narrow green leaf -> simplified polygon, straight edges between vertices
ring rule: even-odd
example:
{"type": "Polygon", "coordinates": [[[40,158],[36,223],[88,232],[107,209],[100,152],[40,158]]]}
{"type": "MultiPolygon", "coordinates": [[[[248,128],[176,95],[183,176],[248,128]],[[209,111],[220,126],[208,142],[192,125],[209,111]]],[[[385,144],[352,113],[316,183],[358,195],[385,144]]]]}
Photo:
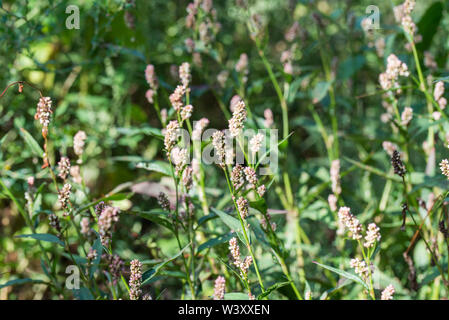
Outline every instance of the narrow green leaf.
{"type": "Polygon", "coordinates": [[[172,176],[171,175],[170,165],[168,163],[161,161],[152,161],[150,162],[140,162],[136,164],[137,169],[138,168],[142,168],[149,171],[153,171],[161,173],[168,176],[172,176]]]}
{"type": "Polygon", "coordinates": [[[20,128],[20,134],[21,136],[29,147],[30,147],[33,153],[34,154],[39,157],[42,157],[44,153],[43,149],[42,149],[38,143],[33,137],[30,133],[23,128],[20,128]]]}
{"type": "Polygon", "coordinates": [[[125,127],[121,127],[117,128],[117,131],[122,134],[125,135],[129,136],[139,134],[143,134],[152,136],[157,137],[163,139],[163,136],[160,129],[151,127],[149,126],[144,126],[140,128],[125,127]]]}
{"type": "Polygon", "coordinates": [[[258,199],[260,200],[250,202],[249,205],[250,207],[255,209],[264,214],[267,212],[267,205],[264,198],[258,199]]]}
{"type": "MultiPolygon", "coordinates": [[[[242,226],[240,221],[232,216],[222,211],[215,208],[211,208],[212,211],[216,213],[221,220],[229,227],[231,231],[233,231],[237,233],[237,235],[242,242],[245,243],[245,240],[243,234],[242,226]]],[[[251,243],[250,237],[250,233],[248,233],[248,239],[251,243]]]]}
{"type": "Polygon", "coordinates": [[[338,78],[342,80],[345,80],[350,78],[351,77],[364,66],[365,62],[365,57],[362,55],[356,55],[358,56],[350,57],[345,60],[339,65],[338,72],[338,78]]]}
{"type": "Polygon", "coordinates": [[[353,164],[361,169],[368,171],[372,173],[380,176],[386,179],[388,179],[393,180],[398,182],[402,182],[401,178],[395,175],[390,175],[376,168],[357,161],[351,159],[347,157],[343,157],[345,160],[353,164]]]}
{"type": "Polygon", "coordinates": [[[0,284],[0,289],[2,289],[2,288],[15,285],[19,285],[27,283],[45,283],[45,282],[41,280],[37,280],[29,278],[25,278],[21,279],[17,279],[11,280],[3,284],[0,284]]]}
{"type": "Polygon", "coordinates": [[[262,162],[268,155],[269,154],[274,151],[276,147],[279,147],[278,148],[284,144],[284,143],[288,141],[289,137],[295,132],[292,131],[289,135],[278,143],[277,146],[276,146],[271,147],[268,151],[259,158],[257,163],[256,164],[255,169],[257,169],[262,162]]]}
{"type": "Polygon", "coordinates": [[[154,278],[161,270],[165,265],[179,257],[190,245],[190,243],[187,245],[181,250],[176,254],[170,258],[155,266],[155,267],[144,272],[142,276],[142,285],[144,285],[150,282],[152,278],[154,278]]]}
{"type": "Polygon", "coordinates": [[[241,224],[239,220],[224,212],[215,208],[211,208],[212,211],[216,213],[223,222],[232,230],[237,232],[242,232],[241,224]]]}
{"type": "Polygon", "coordinates": [[[322,293],[321,297],[320,295],[320,300],[325,300],[329,299],[331,295],[337,292],[342,288],[350,284],[352,282],[347,279],[345,278],[346,279],[342,279],[342,281],[339,281],[336,287],[329,289],[322,293]]]}
{"type": "Polygon", "coordinates": [[[51,278],[46,265],[43,258],[41,256],[40,260],[41,266],[44,272],[48,278],[51,278]]]}
{"type": "Polygon", "coordinates": [[[444,6],[442,2],[436,2],[431,4],[421,18],[417,25],[420,35],[422,35],[422,41],[416,44],[416,46],[419,51],[424,51],[429,49],[432,43],[433,38],[436,34],[443,16],[444,6]]]}
{"type": "Polygon", "coordinates": [[[449,76],[444,76],[446,77],[439,77],[437,78],[433,81],[434,83],[439,81],[448,82],[449,82],[449,76]]]}
{"type": "Polygon", "coordinates": [[[79,265],[83,265],[87,263],[87,258],[85,257],[81,257],[80,255],[76,254],[71,254],[64,252],[63,251],[62,256],[63,256],[67,258],[68,260],[72,260],[72,257],[75,263],[79,265]]]}
{"type": "Polygon", "coordinates": [[[167,219],[167,212],[157,209],[153,210],[147,211],[131,211],[131,213],[134,213],[140,217],[153,222],[157,224],[161,225],[169,229],[169,230],[173,230],[173,227],[172,222],[167,219]]]}
{"type": "Polygon", "coordinates": [[[78,209],[76,212],[77,213],[84,211],[88,209],[93,206],[94,206],[103,201],[105,202],[108,201],[119,201],[124,200],[129,198],[132,194],[118,193],[103,197],[84,206],[78,209]]]}
{"type": "Polygon", "coordinates": [[[214,213],[210,213],[210,214],[203,216],[200,218],[198,220],[197,224],[198,224],[197,228],[208,221],[212,220],[217,218],[217,215],[214,213]]]}
{"type": "Polygon", "coordinates": [[[290,88],[289,88],[287,100],[288,104],[290,104],[295,100],[296,96],[296,94],[300,88],[300,87],[303,82],[305,77],[299,77],[293,81],[290,85],[290,88]]]}
{"type": "Polygon", "coordinates": [[[91,293],[87,288],[83,287],[79,288],[81,289],[76,289],[72,290],[74,295],[76,299],[81,300],[95,300],[95,299],[91,293]]]}
{"type": "MultiPolygon", "coordinates": [[[[426,273],[425,271],[423,279],[420,283],[420,286],[424,287],[433,281],[438,277],[442,275],[441,274],[437,267],[431,267],[426,273]]],[[[442,265],[443,270],[444,269],[447,269],[447,264],[442,265]]]]}
{"type": "Polygon", "coordinates": [[[331,271],[343,277],[358,283],[365,287],[368,291],[369,289],[369,288],[367,284],[359,277],[355,275],[342,270],[338,269],[322,264],[319,263],[315,261],[312,262],[314,263],[321,267],[331,271]]]}
{"type": "Polygon", "coordinates": [[[226,242],[230,240],[236,234],[232,233],[228,233],[230,234],[223,235],[209,240],[203,243],[198,247],[197,252],[198,253],[204,250],[204,249],[211,248],[215,246],[226,242]]]}
{"type": "Polygon", "coordinates": [[[262,300],[263,298],[267,297],[273,292],[278,289],[288,285],[291,283],[289,282],[284,282],[280,283],[277,283],[273,285],[266,289],[266,291],[258,296],[257,298],[258,300],[262,300]]]}
{"type": "Polygon", "coordinates": [[[224,298],[224,300],[249,300],[249,298],[248,294],[243,293],[239,292],[232,292],[230,293],[225,293],[224,298]]]}
{"type": "Polygon", "coordinates": [[[331,83],[326,81],[327,82],[322,81],[324,82],[318,82],[317,84],[312,91],[311,96],[312,94],[312,99],[313,103],[317,103],[321,101],[326,95],[330,87],[331,83]]]}
{"type": "Polygon", "coordinates": [[[44,234],[37,233],[33,234],[26,234],[15,236],[17,238],[31,238],[37,240],[49,242],[54,243],[56,243],[62,246],[64,246],[64,244],[59,238],[54,235],[50,234],[44,234]]]}

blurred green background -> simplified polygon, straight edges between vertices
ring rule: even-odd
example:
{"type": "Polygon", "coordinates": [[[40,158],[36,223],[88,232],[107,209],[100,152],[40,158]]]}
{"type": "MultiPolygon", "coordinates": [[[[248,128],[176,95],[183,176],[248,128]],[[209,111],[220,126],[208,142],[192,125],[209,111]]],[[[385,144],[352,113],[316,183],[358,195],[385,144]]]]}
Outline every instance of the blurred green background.
{"type": "MultiPolygon", "coordinates": [[[[152,180],[152,174],[135,168],[135,160],[163,159],[162,142],[147,132],[148,127],[161,128],[154,109],[145,98],[147,87],[143,73],[147,64],[154,64],[161,86],[161,107],[169,108],[168,96],[179,81],[172,69],[187,60],[193,64],[192,98],[195,108],[193,119],[210,118],[212,128],[225,128],[227,123],[219,104],[227,105],[236,91],[233,68],[241,53],[248,53],[250,69],[246,93],[254,114],[262,120],[265,108],[272,108],[277,125],[281,129],[281,112],[276,94],[245,26],[245,17],[233,1],[214,1],[221,28],[210,48],[196,48],[201,56],[201,64],[195,62],[185,46],[185,39],[192,35],[185,25],[187,1],[166,0],[136,1],[80,1],[13,0],[0,2],[0,89],[14,81],[27,80],[53,99],[54,111],[50,132],[50,157],[53,164],[63,155],[71,155],[72,137],[79,129],[87,132],[85,175],[92,198],[99,198],[122,183],[152,180]],[[66,9],[72,3],[80,9],[80,29],[67,30],[65,23],[68,16],[66,9]],[[216,77],[223,69],[231,72],[226,89],[211,90],[217,87],[216,77]]],[[[302,224],[312,243],[305,246],[308,274],[319,290],[326,288],[319,269],[310,262],[316,255],[329,262],[338,254],[332,244],[334,230],[330,225],[333,219],[327,205],[328,191],[319,192],[315,187],[329,178],[326,150],[308,108],[312,99],[319,99],[313,106],[322,117],[325,126],[330,127],[328,116],[329,97],[318,46],[324,44],[331,60],[338,109],[341,155],[357,161],[371,155],[367,164],[387,172],[390,168],[389,158],[382,149],[382,142],[391,138],[390,128],[379,120],[383,110],[380,95],[376,95],[379,73],[385,70],[385,58],[393,52],[411,66],[413,57],[403,48],[406,42],[394,20],[392,8],[401,1],[379,1],[381,30],[376,31],[372,41],[364,33],[360,25],[370,1],[329,0],[324,1],[250,0],[251,11],[260,15],[265,26],[265,52],[278,78],[289,84],[288,94],[290,129],[293,133],[286,153],[295,196],[303,203],[302,224]],[[298,70],[293,76],[283,72],[280,55],[288,46],[283,33],[297,20],[301,28],[293,61],[298,70]],[[380,37],[385,38],[385,53],[380,57],[371,42],[380,37]],[[318,26],[313,14],[319,14],[322,24],[318,26]],[[310,194],[314,195],[312,202],[307,199],[310,194]]],[[[430,287],[416,295],[407,288],[407,267],[401,258],[413,231],[399,232],[401,193],[393,186],[388,207],[380,213],[379,207],[385,182],[383,178],[359,168],[350,172],[343,180],[345,202],[361,215],[361,222],[374,220],[381,225],[383,238],[380,267],[389,279],[395,279],[404,297],[429,297],[430,287]]],[[[27,129],[42,146],[39,126],[33,118],[38,98],[37,92],[26,86],[22,94],[11,88],[0,101],[0,174],[17,197],[22,201],[29,176],[42,177],[41,162],[21,137],[20,128],[27,129]]],[[[0,192],[0,284],[19,274],[39,279],[41,272],[38,247],[32,242],[14,238],[15,234],[25,233],[26,228],[16,208],[4,194],[0,192]]],[[[428,50],[435,58],[437,67],[424,69],[425,75],[446,76],[449,41],[446,31],[449,27],[448,2],[419,1],[414,12],[423,41],[417,45],[421,56],[428,50]]],[[[175,247],[173,240],[163,236],[167,234],[150,223],[125,217],[116,237],[117,250],[124,259],[137,255],[149,260],[159,249],[168,255],[175,247]]],[[[418,115],[425,112],[425,102],[406,91],[402,103],[413,106],[418,119],[412,126],[411,141],[416,147],[410,161],[417,172],[415,176],[425,198],[433,188],[447,188],[447,182],[438,176],[428,180],[424,175],[425,158],[421,148],[428,119],[418,115]]],[[[0,289],[0,299],[51,298],[43,285],[29,284],[0,289]]],[[[421,282],[434,273],[423,243],[419,242],[413,251],[421,282]]],[[[130,199],[117,202],[123,208],[136,207],[147,209],[157,206],[154,198],[137,194],[130,199]]],[[[224,183],[214,168],[209,168],[208,186],[216,188],[216,201],[224,183]]],[[[43,207],[50,207],[56,202],[57,194],[46,193],[41,200],[43,207]]],[[[279,199],[274,192],[268,195],[270,208],[280,209],[279,199]]],[[[162,285],[166,288],[177,287],[175,278],[165,277],[162,285]]],[[[442,143],[437,146],[437,159],[447,156],[442,143]]],[[[342,160],[342,172],[353,164],[342,160]]],[[[81,204],[85,199],[80,193],[75,200],[81,204]]]]}

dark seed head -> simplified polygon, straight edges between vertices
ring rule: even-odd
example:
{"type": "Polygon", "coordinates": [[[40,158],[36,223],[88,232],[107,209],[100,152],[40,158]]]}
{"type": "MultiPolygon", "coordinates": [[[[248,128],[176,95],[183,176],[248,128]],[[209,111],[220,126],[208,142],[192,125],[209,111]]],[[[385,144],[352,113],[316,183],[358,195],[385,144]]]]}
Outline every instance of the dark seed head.
{"type": "Polygon", "coordinates": [[[100,216],[102,211],[104,210],[106,206],[104,202],[102,201],[98,203],[95,207],[95,212],[98,218],[100,216]]]}
{"type": "Polygon", "coordinates": [[[404,177],[406,170],[404,165],[400,158],[400,155],[398,151],[396,150],[394,150],[391,158],[391,162],[394,170],[394,173],[400,176],[400,177],[404,177]]]}

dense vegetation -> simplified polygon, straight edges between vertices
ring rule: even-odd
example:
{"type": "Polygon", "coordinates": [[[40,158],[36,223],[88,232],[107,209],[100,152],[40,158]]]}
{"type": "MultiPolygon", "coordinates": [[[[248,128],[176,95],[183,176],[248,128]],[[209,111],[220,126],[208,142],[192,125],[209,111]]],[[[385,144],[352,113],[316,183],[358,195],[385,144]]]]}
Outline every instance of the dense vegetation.
{"type": "Polygon", "coordinates": [[[379,1],[374,8],[369,1],[325,0],[239,0],[235,1],[125,0],[78,1],[79,28],[72,28],[77,11],[64,1],[0,0],[0,85],[2,89],[0,107],[0,299],[446,299],[449,292],[448,160],[449,128],[444,89],[447,81],[449,5],[446,1],[379,1]],[[230,137],[236,154],[227,150],[230,137]]]}

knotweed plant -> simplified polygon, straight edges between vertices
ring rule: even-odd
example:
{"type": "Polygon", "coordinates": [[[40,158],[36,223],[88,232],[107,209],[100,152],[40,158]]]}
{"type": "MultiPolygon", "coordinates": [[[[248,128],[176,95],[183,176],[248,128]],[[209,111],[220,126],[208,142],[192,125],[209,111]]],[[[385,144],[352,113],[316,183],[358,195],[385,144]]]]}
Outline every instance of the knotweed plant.
{"type": "Polygon", "coordinates": [[[375,223],[370,223],[366,228],[364,236],[363,233],[363,227],[357,218],[350,213],[350,208],[346,207],[341,207],[338,212],[338,216],[340,224],[343,225],[348,232],[350,239],[357,241],[360,250],[362,255],[362,259],[354,258],[350,260],[350,265],[358,276],[366,283],[370,297],[375,300],[375,296],[373,284],[373,269],[371,260],[377,246],[378,246],[381,239],[380,230],[375,223]]]}
{"type": "Polygon", "coordinates": [[[169,1],[128,1],[91,6],[80,4],[90,18],[82,21],[91,32],[67,32],[49,6],[42,4],[30,11],[26,0],[2,3],[1,18],[5,45],[0,48],[4,90],[0,95],[0,228],[4,236],[0,241],[0,298],[121,300],[198,299],[290,299],[294,300],[329,299],[443,299],[449,295],[449,206],[449,126],[447,112],[447,57],[445,28],[449,23],[445,2],[408,1],[376,4],[382,17],[377,27],[375,18],[363,16],[365,0],[359,6],[343,0],[327,1],[231,1],[193,0],[183,8],[169,1]]]}

